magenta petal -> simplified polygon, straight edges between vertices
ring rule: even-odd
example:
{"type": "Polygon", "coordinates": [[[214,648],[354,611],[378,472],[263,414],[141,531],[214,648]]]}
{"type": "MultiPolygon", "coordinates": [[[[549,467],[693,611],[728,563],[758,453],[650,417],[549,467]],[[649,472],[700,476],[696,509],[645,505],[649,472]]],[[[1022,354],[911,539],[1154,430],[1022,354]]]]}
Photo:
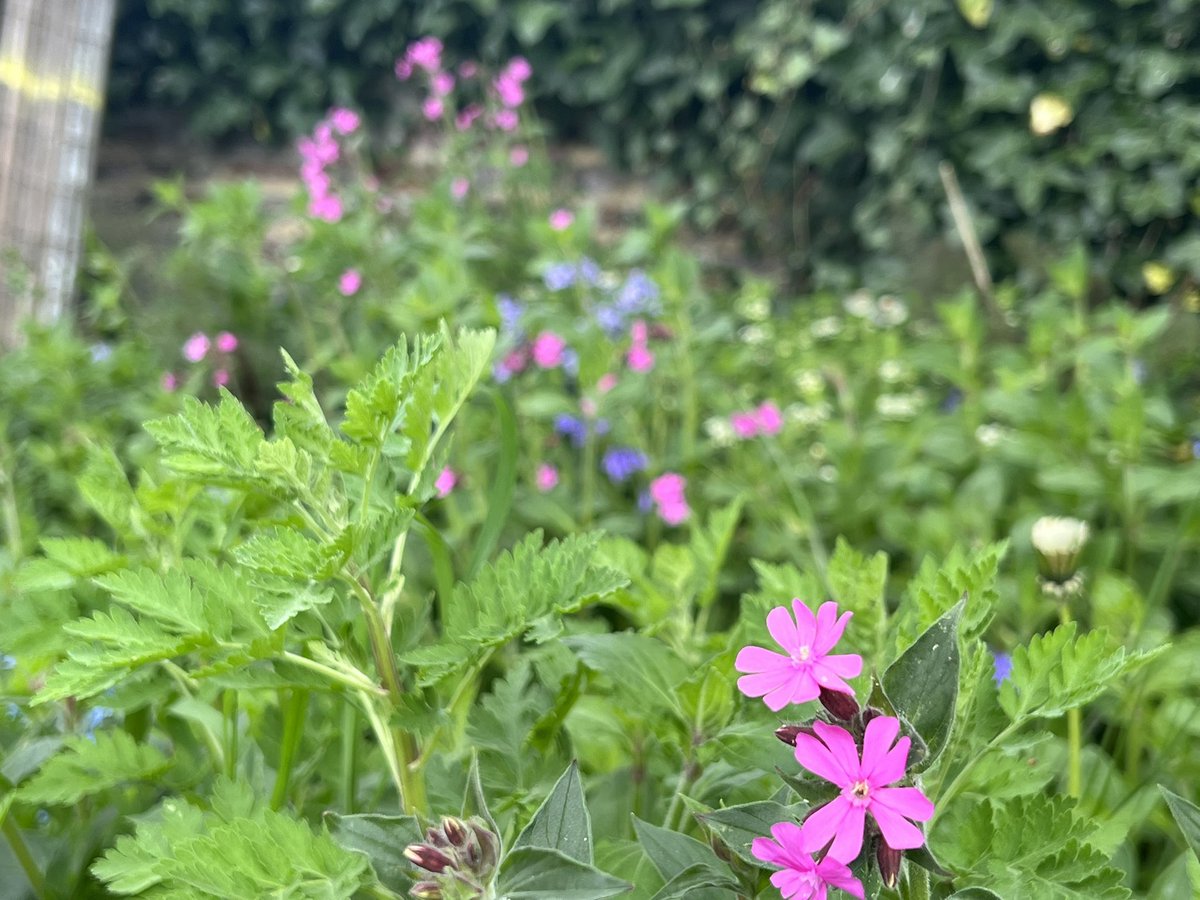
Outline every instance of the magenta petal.
{"type": "Polygon", "coordinates": [[[796,735],[795,758],[803,768],[836,785],[844,787],[852,783],[853,777],[848,777],[844,768],[835,758],[827,746],[817,738],[802,732],[796,735]]]}
{"type": "Polygon", "coordinates": [[[901,779],[906,772],[908,755],[910,751],[911,741],[909,737],[901,737],[896,744],[875,767],[871,775],[871,783],[879,787],[887,786],[901,779]]]}
{"type": "Polygon", "coordinates": [[[815,643],[818,635],[817,620],[810,608],[796,597],[792,602],[792,607],[795,614],[796,622],[797,637],[799,642],[798,646],[805,646],[815,650],[815,643]]]}
{"type": "MultiPolygon", "coordinates": [[[[934,813],[934,805],[920,789],[915,787],[904,787],[902,788],[881,788],[872,790],[871,795],[874,802],[911,819],[918,821],[929,821],[934,813]]],[[[898,849],[902,849],[898,845],[888,843],[898,849]]]]}
{"type": "Polygon", "coordinates": [[[814,648],[818,654],[828,653],[842,637],[849,621],[853,614],[849,612],[844,613],[839,620],[837,613],[837,603],[828,600],[818,609],[816,637],[814,648]]]}
{"type": "Polygon", "coordinates": [[[844,796],[838,796],[828,803],[814,810],[805,820],[802,825],[803,850],[807,853],[817,853],[835,837],[852,806],[844,796]]]}
{"type": "Polygon", "coordinates": [[[821,658],[821,663],[843,678],[853,678],[861,674],[863,665],[862,657],[857,654],[841,654],[837,655],[826,655],[821,658]]]}
{"type": "Polygon", "coordinates": [[[792,670],[789,680],[764,696],[764,701],[768,707],[774,711],[778,711],[789,704],[806,702],[815,699],[819,696],[819,688],[812,678],[809,672],[805,670],[792,670]]]}
{"type": "Polygon", "coordinates": [[[785,855],[784,850],[775,841],[762,837],[757,837],[752,840],[751,849],[752,855],[764,862],[780,865],[785,865],[784,859],[785,855]]]}
{"type": "Polygon", "coordinates": [[[892,716],[880,716],[873,719],[867,724],[864,737],[861,764],[861,775],[874,786],[883,786],[897,779],[882,780],[874,778],[874,773],[892,746],[899,731],[900,725],[899,720],[892,716]]]}
{"type": "Polygon", "coordinates": [[[853,876],[847,865],[831,857],[827,856],[816,865],[816,873],[828,884],[841,889],[861,900],[865,900],[864,888],[859,880],[853,876]]]}
{"type": "Polygon", "coordinates": [[[789,653],[796,651],[800,645],[796,627],[786,607],[774,607],[767,615],[767,627],[772,638],[789,653]]]}
{"type": "Polygon", "coordinates": [[[812,665],[811,670],[815,680],[818,685],[829,690],[854,696],[854,691],[844,680],[823,665],[823,661],[812,665]]]}
{"type": "Polygon", "coordinates": [[[889,846],[897,850],[914,849],[924,844],[924,837],[920,830],[897,812],[888,808],[873,798],[869,805],[870,812],[877,823],[884,839],[889,846]]]}
{"type": "Polygon", "coordinates": [[[858,748],[852,736],[843,728],[816,720],[813,724],[814,730],[819,738],[828,746],[831,755],[844,773],[844,778],[837,783],[844,788],[860,778],[860,762],[858,748]]]}
{"type": "Polygon", "coordinates": [[[787,670],[780,669],[766,672],[745,675],[737,680],[738,689],[748,697],[761,697],[788,684],[793,673],[787,670]]]}
{"type": "Polygon", "coordinates": [[[741,649],[735,660],[735,669],[740,672],[749,673],[774,671],[779,668],[791,666],[791,661],[789,657],[757,646],[748,646],[741,649]]]}
{"type": "Polygon", "coordinates": [[[827,855],[830,858],[847,863],[856,859],[860,852],[862,847],[864,835],[866,808],[847,802],[847,808],[846,813],[837,830],[827,855]]]}

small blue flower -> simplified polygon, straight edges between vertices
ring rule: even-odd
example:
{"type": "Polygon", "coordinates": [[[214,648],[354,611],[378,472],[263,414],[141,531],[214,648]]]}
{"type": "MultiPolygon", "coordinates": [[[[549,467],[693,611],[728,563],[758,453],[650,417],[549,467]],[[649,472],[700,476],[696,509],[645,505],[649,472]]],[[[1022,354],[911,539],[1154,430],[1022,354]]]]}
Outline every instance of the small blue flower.
{"type": "Polygon", "coordinates": [[[644,490],[638,494],[637,506],[640,512],[647,514],[651,512],[654,506],[653,500],[648,490],[644,490]]]}
{"type": "Polygon", "coordinates": [[[22,717],[22,712],[19,706],[14,702],[9,702],[6,706],[6,713],[8,718],[12,720],[20,720],[22,717]]]}
{"type": "Polygon", "coordinates": [[[44,808],[38,810],[35,816],[37,824],[42,827],[45,827],[50,822],[51,818],[50,813],[44,808]]]}
{"type": "Polygon", "coordinates": [[[493,368],[493,378],[496,383],[503,384],[508,382],[511,378],[512,374],[508,368],[501,362],[497,362],[493,368]]]}
{"type": "Polygon", "coordinates": [[[1012,659],[1011,654],[1000,651],[994,652],[994,672],[993,677],[997,687],[1010,677],[1012,669],[1012,659]]]}
{"type": "Polygon", "coordinates": [[[586,423],[577,417],[566,414],[560,414],[555,421],[554,430],[559,434],[567,438],[574,446],[579,447],[586,441],[588,430],[586,423]]]}
{"type": "Polygon", "coordinates": [[[605,418],[601,418],[596,420],[594,427],[595,434],[602,436],[608,434],[611,429],[609,421],[605,418]]]}
{"type": "Polygon", "coordinates": [[[609,479],[615,483],[620,483],[626,481],[636,473],[645,469],[648,462],[646,455],[640,451],[633,448],[623,447],[616,447],[607,451],[604,456],[602,462],[603,467],[609,479]]]}
{"type": "Polygon", "coordinates": [[[598,283],[601,273],[599,266],[595,261],[588,257],[584,257],[578,265],[578,274],[583,283],[594,286],[598,283]]]}
{"type": "Polygon", "coordinates": [[[85,730],[89,735],[109,721],[116,717],[115,711],[109,708],[97,706],[88,710],[83,719],[83,723],[85,730]]]}
{"type": "Polygon", "coordinates": [[[940,405],[941,412],[946,413],[951,413],[958,409],[962,404],[964,397],[962,390],[954,386],[949,392],[940,405]]]}
{"type": "Polygon", "coordinates": [[[8,671],[14,669],[18,661],[13,656],[6,654],[0,654],[0,671],[8,671]]]}
{"type": "Polygon", "coordinates": [[[561,364],[563,370],[572,376],[577,376],[579,371],[579,355],[573,348],[567,347],[562,351],[561,364]]]}
{"type": "Polygon", "coordinates": [[[625,333],[625,317],[620,310],[614,306],[606,305],[600,305],[594,309],[595,321],[610,339],[617,339],[625,333]]]}
{"type": "Polygon", "coordinates": [[[577,266],[571,263],[558,263],[550,266],[543,275],[543,280],[546,288],[552,291],[559,291],[567,289],[575,283],[577,275],[577,266]]]}
{"type": "Polygon", "coordinates": [[[99,342],[94,344],[89,348],[92,362],[98,364],[108,360],[112,355],[113,351],[111,345],[103,342],[99,342]]]}
{"type": "Polygon", "coordinates": [[[659,290],[656,284],[641,269],[632,269],[628,275],[617,296],[617,306],[625,315],[632,315],[652,311],[653,306],[659,298],[659,290]]]}
{"type": "Polygon", "coordinates": [[[523,311],[523,306],[508,294],[499,294],[496,299],[496,305],[500,318],[501,328],[504,333],[514,333],[518,330],[523,311]]]}

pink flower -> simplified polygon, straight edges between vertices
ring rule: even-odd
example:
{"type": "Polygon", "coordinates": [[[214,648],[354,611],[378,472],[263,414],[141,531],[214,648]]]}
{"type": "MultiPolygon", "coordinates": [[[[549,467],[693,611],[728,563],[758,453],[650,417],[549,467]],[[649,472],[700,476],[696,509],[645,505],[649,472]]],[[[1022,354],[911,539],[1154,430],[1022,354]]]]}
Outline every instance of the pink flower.
{"type": "Polygon", "coordinates": [[[505,356],[501,364],[504,369],[510,374],[517,374],[523,371],[528,364],[528,353],[523,349],[519,349],[511,352],[505,356]]]}
{"type": "Polygon", "coordinates": [[[445,498],[454,488],[458,482],[458,478],[455,472],[448,466],[441,471],[434,483],[438,498],[445,498]]]}
{"type": "Polygon", "coordinates": [[[413,65],[431,73],[439,69],[441,55],[443,47],[442,43],[438,38],[429,36],[412,43],[407,50],[406,59],[413,65]]]}
{"type": "Polygon", "coordinates": [[[511,132],[516,129],[519,121],[517,113],[510,109],[504,109],[495,113],[493,117],[493,124],[502,131],[511,132]]]}
{"type": "Polygon", "coordinates": [[[525,58],[517,56],[511,59],[506,67],[505,74],[517,82],[524,82],[531,76],[532,72],[531,66],[525,58]]]}
{"type": "Polygon", "coordinates": [[[562,231],[571,226],[574,221],[575,216],[571,211],[564,208],[560,208],[553,211],[549,217],[549,223],[551,228],[555,231],[562,231]]]}
{"type": "Polygon", "coordinates": [[[330,114],[330,121],[334,130],[343,135],[348,135],[356,131],[360,125],[360,118],[357,113],[349,109],[340,107],[332,110],[330,114]]]}
{"type": "Polygon", "coordinates": [[[183,356],[190,362],[197,363],[203,360],[209,352],[211,345],[210,339],[205,334],[197,332],[187,339],[183,347],[183,356]]]}
{"type": "Polygon", "coordinates": [[[478,67],[476,63],[472,61],[467,61],[462,63],[461,63],[458,69],[460,77],[464,79],[471,79],[478,73],[478,67]]]}
{"type": "Polygon", "coordinates": [[[357,293],[361,286],[362,282],[362,278],[361,273],[356,269],[352,268],[344,271],[339,279],[338,285],[338,289],[341,294],[346,297],[350,297],[357,293]]]}
{"type": "Polygon", "coordinates": [[[474,122],[483,113],[483,109],[477,104],[470,104],[457,114],[455,121],[456,128],[461,131],[469,129],[474,122]]]}
{"type": "Polygon", "coordinates": [[[687,480],[677,473],[668,472],[653,480],[649,487],[649,494],[656,506],[659,516],[669,525],[678,525],[687,520],[690,515],[690,508],[684,495],[687,480]]]}
{"type": "Polygon", "coordinates": [[[174,392],[178,386],[178,380],[176,375],[172,372],[163,372],[160,383],[162,390],[166,392],[174,392]]]}
{"type": "Polygon", "coordinates": [[[509,157],[509,161],[512,166],[519,168],[525,166],[529,159],[529,151],[527,147],[523,145],[516,145],[510,150],[509,157]]]}
{"type": "Polygon", "coordinates": [[[463,199],[469,190],[470,184],[469,180],[462,177],[453,179],[451,183],[450,189],[452,197],[457,200],[463,199]]]}
{"type": "Polygon", "coordinates": [[[401,58],[396,61],[395,66],[395,74],[398,80],[406,80],[411,77],[413,69],[412,61],[407,58],[401,58]]]}
{"type": "Polygon", "coordinates": [[[674,503],[660,504],[658,512],[660,517],[667,525],[676,526],[681,524],[689,518],[690,514],[690,506],[685,502],[672,502],[674,503]]]}
{"type": "Polygon", "coordinates": [[[600,377],[597,383],[597,389],[599,393],[604,394],[609,392],[616,387],[617,379],[615,375],[611,373],[606,373],[600,377]]]}
{"type": "Polygon", "coordinates": [[[802,826],[802,841],[805,852],[816,852],[832,841],[828,856],[849,862],[858,856],[862,845],[866,814],[871,813],[887,845],[896,850],[914,849],[924,844],[924,834],[909,820],[928,821],[933,815],[935,807],[918,787],[887,787],[904,778],[911,741],[907,736],[895,741],[900,728],[899,719],[880,715],[868,723],[864,734],[861,760],[853,737],[842,728],[819,721],[814,722],[815,737],[802,732],[796,735],[795,757],[802,767],[844,789],[839,796],[810,814],[802,826]]]}
{"type": "Polygon", "coordinates": [[[311,197],[314,201],[319,200],[328,196],[331,185],[331,180],[327,174],[322,170],[306,173],[302,172],[302,178],[311,197]]]}
{"type": "Polygon", "coordinates": [[[782,427],[783,421],[782,414],[778,406],[774,402],[768,401],[760,405],[754,414],[757,423],[763,434],[770,435],[778,434],[782,427]]]}
{"type": "Polygon", "coordinates": [[[544,463],[538,466],[536,476],[536,486],[539,491],[545,493],[557,486],[559,479],[559,475],[558,471],[554,466],[544,463]]]}
{"type": "Polygon", "coordinates": [[[772,839],[759,837],[752,840],[751,851],[756,858],[783,868],[771,876],[771,882],[781,893],[783,898],[797,898],[801,900],[826,900],[828,886],[836,887],[862,900],[865,896],[861,882],[853,877],[847,865],[828,855],[818,863],[803,848],[801,827],[792,822],[780,822],[771,827],[772,839]]]}
{"type": "Polygon", "coordinates": [[[444,97],[448,95],[453,91],[455,83],[455,79],[453,75],[445,71],[435,74],[431,81],[431,89],[434,94],[439,97],[444,97]]]}
{"type": "Polygon", "coordinates": [[[237,348],[238,344],[238,340],[236,336],[230,332],[226,331],[222,331],[217,336],[215,342],[216,347],[219,352],[228,354],[234,352],[237,348]]]}
{"type": "Polygon", "coordinates": [[[845,612],[839,619],[836,602],[822,603],[816,615],[800,599],[793,599],[792,606],[795,616],[795,623],[784,606],[774,607],[767,616],[767,627],[772,638],[786,651],[785,655],[755,646],[747,646],[740,651],[735,661],[735,669],[746,674],[738,680],[738,688],[749,697],[761,697],[773,712],[790,703],[803,703],[817,698],[822,688],[852,695],[854,690],[842,679],[858,676],[862,670],[862,657],[856,654],[828,655],[842,635],[853,613],[845,612]]]}
{"type": "Polygon", "coordinates": [[[442,117],[444,110],[443,102],[439,98],[431,96],[424,101],[422,108],[423,113],[426,119],[430,121],[436,121],[442,117]]]}
{"type": "Polygon", "coordinates": [[[340,221],[343,215],[343,207],[341,199],[332,193],[318,197],[313,197],[310,201],[308,208],[309,214],[316,218],[332,223],[340,221]]]}
{"type": "Polygon", "coordinates": [[[748,413],[733,413],[730,417],[730,422],[737,437],[743,439],[748,439],[757,435],[760,427],[759,422],[754,414],[748,413]]]}
{"type": "Polygon", "coordinates": [[[212,379],[214,385],[218,387],[223,387],[227,385],[230,379],[230,376],[228,370],[224,368],[218,368],[213,372],[212,379]]]}
{"type": "Polygon", "coordinates": [[[553,332],[543,331],[534,339],[532,347],[532,359],[539,368],[546,369],[555,368],[562,364],[566,343],[562,338],[553,332]]]}
{"type": "Polygon", "coordinates": [[[655,358],[652,352],[644,345],[634,345],[628,352],[626,357],[627,365],[632,371],[639,372],[645,372],[653,369],[655,362],[655,358]]]}
{"type": "Polygon", "coordinates": [[[520,83],[510,76],[503,74],[494,80],[493,85],[503,105],[510,108],[519,107],[524,101],[524,91],[520,83]]]}

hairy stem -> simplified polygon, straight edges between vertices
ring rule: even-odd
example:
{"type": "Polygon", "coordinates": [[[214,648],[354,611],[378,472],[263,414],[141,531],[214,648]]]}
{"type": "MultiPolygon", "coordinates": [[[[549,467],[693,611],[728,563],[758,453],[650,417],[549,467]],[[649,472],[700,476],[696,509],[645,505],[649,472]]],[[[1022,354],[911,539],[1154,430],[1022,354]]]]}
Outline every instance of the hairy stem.
{"type": "Polygon", "coordinates": [[[357,786],[358,713],[353,703],[347,700],[342,703],[342,713],[340,743],[341,759],[341,775],[339,785],[341,811],[345,814],[352,814],[354,810],[357,786]]]}
{"type": "Polygon", "coordinates": [[[239,711],[239,699],[237,691],[232,689],[227,689],[223,696],[225,775],[232,780],[236,777],[237,762],[239,751],[238,747],[239,735],[238,723],[239,711]]]}

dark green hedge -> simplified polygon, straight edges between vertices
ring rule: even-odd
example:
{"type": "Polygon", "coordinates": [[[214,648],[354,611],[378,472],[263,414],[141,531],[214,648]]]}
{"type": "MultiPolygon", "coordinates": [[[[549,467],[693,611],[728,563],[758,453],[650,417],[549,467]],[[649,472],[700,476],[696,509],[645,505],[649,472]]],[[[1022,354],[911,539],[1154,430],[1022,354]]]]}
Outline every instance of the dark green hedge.
{"type": "Polygon", "coordinates": [[[793,270],[830,285],[865,279],[880,287],[931,289],[964,276],[936,166],[945,159],[954,165],[998,275],[1039,270],[1044,260],[1079,238],[1089,245],[1104,277],[1131,294],[1143,291],[1142,263],[1164,262],[1175,277],[1174,290],[1187,293],[1200,275],[1200,45],[1197,0],[1005,0],[989,11],[990,0],[809,0],[240,0],[123,0],[114,57],[112,103],[117,108],[150,100],[184,106],[197,130],[214,136],[239,131],[277,137],[305,129],[332,102],[354,101],[382,118],[396,105],[391,62],[413,36],[439,33],[453,54],[497,59],[520,51],[534,63],[538,109],[554,129],[598,141],[624,163],[670,172],[690,187],[701,223],[732,218],[793,270]],[[1050,111],[1069,109],[1070,122],[1041,136],[1031,129],[1030,106],[1039,94],[1050,111]]]}

